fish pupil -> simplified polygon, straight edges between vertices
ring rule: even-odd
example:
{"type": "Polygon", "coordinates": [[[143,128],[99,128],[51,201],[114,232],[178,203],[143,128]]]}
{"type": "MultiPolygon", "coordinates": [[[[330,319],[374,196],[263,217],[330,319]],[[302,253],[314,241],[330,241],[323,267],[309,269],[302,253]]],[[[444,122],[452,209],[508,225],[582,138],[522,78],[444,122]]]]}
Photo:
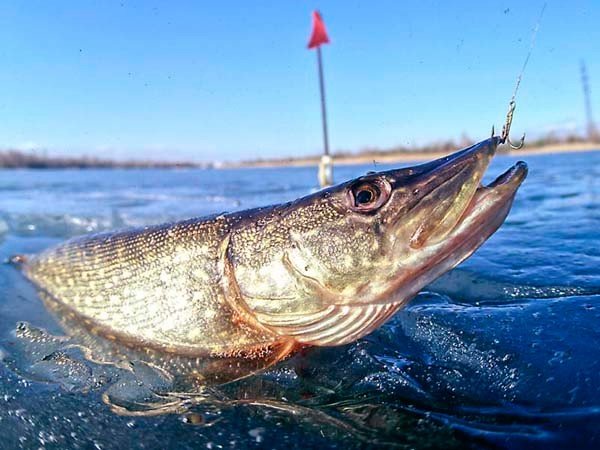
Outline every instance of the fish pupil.
{"type": "Polygon", "coordinates": [[[356,196],[356,203],[359,204],[365,204],[370,203],[373,199],[373,193],[369,190],[363,189],[358,192],[356,196]]]}

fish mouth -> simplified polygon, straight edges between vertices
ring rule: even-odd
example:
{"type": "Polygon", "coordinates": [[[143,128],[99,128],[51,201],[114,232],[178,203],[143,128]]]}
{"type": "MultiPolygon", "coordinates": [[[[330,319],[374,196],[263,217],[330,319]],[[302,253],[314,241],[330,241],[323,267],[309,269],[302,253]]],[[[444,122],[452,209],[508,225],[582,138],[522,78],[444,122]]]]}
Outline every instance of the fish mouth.
{"type": "Polygon", "coordinates": [[[481,181],[500,141],[497,136],[487,140],[442,159],[416,167],[414,185],[424,188],[420,198],[412,207],[414,224],[409,229],[409,248],[402,262],[403,269],[386,290],[379,295],[374,303],[387,303],[404,304],[428,284],[463,261],[482,245],[502,224],[510,211],[516,192],[528,174],[527,163],[519,161],[486,186],[481,181]]]}
{"type": "Polygon", "coordinates": [[[481,214],[490,219],[504,203],[511,202],[517,190],[527,175],[527,166],[523,161],[518,162],[485,187],[482,183],[482,179],[495,153],[501,139],[493,137],[447,157],[413,168],[414,178],[410,180],[396,179],[395,184],[409,185],[415,197],[410,207],[408,221],[413,223],[406,228],[412,232],[408,237],[410,248],[417,250],[440,243],[450,236],[473,214],[481,214]]]}

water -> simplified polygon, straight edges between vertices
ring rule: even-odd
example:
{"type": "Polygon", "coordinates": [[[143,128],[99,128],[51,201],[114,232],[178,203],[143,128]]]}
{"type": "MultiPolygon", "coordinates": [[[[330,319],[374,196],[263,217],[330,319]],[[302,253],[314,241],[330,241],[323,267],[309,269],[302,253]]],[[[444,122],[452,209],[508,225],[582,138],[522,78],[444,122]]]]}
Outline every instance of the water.
{"type": "MultiPolygon", "coordinates": [[[[192,398],[168,395],[173,389],[170,378],[143,365],[116,367],[89,362],[82,347],[71,346],[34,291],[10,265],[0,266],[0,448],[307,448],[311,447],[492,448],[595,448],[600,442],[600,152],[585,153],[526,157],[531,171],[504,226],[469,260],[422,292],[410,305],[372,335],[345,347],[306,350],[265,373],[212,389],[192,398]],[[148,406],[145,411],[127,407],[142,399],[148,406]]],[[[316,171],[306,168],[217,171],[187,170],[103,171],[0,171],[0,259],[15,253],[33,253],[73,235],[133,225],[149,224],[290,200],[313,191],[316,171]]],[[[516,160],[499,155],[490,166],[490,180],[516,160]]],[[[335,178],[342,181],[374,167],[338,167],[335,178]]]]}

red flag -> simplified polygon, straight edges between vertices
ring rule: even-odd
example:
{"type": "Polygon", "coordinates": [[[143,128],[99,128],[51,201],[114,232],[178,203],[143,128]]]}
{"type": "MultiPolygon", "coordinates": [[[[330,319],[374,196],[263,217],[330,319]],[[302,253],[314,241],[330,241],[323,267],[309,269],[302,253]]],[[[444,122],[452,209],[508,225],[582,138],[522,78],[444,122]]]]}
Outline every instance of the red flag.
{"type": "Polygon", "coordinates": [[[312,15],[313,22],[313,26],[311,36],[308,44],[308,48],[311,49],[315,48],[323,44],[330,42],[326,31],[325,25],[319,12],[315,10],[312,15]]]}

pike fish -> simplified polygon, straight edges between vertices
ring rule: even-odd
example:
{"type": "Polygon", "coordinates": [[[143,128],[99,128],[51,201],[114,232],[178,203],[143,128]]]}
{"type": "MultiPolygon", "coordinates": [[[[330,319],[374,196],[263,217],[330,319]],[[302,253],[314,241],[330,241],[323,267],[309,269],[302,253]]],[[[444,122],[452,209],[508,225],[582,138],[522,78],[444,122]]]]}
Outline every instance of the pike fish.
{"type": "Polygon", "coordinates": [[[223,358],[228,361],[252,360],[276,362],[305,346],[334,346],[350,343],[370,333],[403,307],[419,290],[467,258],[497,230],[507,216],[517,190],[527,174],[527,165],[520,161],[486,187],[480,181],[502,138],[492,137],[452,155],[414,167],[371,173],[284,204],[160,225],[77,237],[34,256],[20,258],[23,272],[43,294],[67,313],[69,321],[81,324],[90,332],[131,349],[143,349],[186,358],[223,358]]]}

